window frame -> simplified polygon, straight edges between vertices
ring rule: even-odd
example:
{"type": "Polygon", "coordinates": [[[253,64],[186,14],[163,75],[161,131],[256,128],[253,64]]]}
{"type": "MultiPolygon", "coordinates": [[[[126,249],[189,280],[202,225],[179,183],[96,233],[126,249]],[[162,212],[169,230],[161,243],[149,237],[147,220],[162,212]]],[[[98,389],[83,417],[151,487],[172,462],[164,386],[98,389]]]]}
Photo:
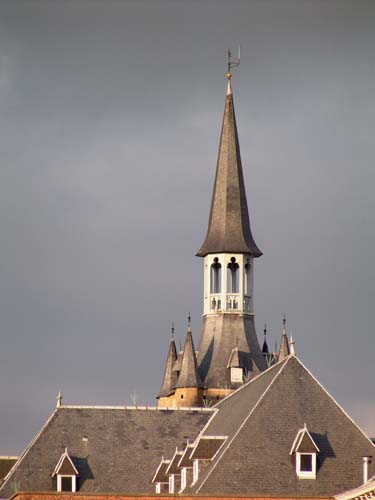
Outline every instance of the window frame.
{"type": "Polygon", "coordinates": [[[296,452],[296,472],[299,478],[302,479],[316,479],[316,472],[317,454],[312,452],[296,452]],[[306,455],[311,456],[311,463],[312,467],[311,470],[307,471],[305,470],[301,470],[301,457],[306,455]]]}
{"type": "Polygon", "coordinates": [[[76,475],[57,474],[57,491],[60,492],[71,492],[75,493],[77,490],[77,486],[76,475]],[[62,487],[62,479],[64,478],[71,478],[71,490],[63,490],[62,487]]]}

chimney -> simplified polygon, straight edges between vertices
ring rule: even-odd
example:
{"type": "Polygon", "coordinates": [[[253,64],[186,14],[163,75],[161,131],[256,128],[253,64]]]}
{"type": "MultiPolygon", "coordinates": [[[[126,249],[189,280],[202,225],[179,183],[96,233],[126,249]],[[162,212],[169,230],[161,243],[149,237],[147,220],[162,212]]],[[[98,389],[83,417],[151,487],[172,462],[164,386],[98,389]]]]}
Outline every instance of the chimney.
{"type": "Polygon", "coordinates": [[[371,463],[372,456],[365,456],[363,458],[362,456],[363,470],[363,484],[364,484],[368,481],[369,477],[369,463],[371,463]]]}

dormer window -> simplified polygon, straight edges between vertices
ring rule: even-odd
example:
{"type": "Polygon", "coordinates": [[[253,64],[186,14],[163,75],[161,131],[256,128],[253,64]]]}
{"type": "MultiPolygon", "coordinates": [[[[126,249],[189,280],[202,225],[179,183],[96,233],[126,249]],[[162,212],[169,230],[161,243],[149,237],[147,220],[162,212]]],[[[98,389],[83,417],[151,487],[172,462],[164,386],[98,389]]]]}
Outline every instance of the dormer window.
{"type": "Polygon", "coordinates": [[[305,424],[303,428],[299,430],[291,448],[290,454],[294,460],[297,475],[299,479],[316,479],[317,463],[317,456],[320,451],[318,447],[305,424]]]}
{"type": "Polygon", "coordinates": [[[57,464],[53,473],[53,477],[57,476],[57,492],[77,492],[77,481],[78,471],[75,466],[71,457],[70,457],[66,448],[64,453],[61,456],[57,464]]]}

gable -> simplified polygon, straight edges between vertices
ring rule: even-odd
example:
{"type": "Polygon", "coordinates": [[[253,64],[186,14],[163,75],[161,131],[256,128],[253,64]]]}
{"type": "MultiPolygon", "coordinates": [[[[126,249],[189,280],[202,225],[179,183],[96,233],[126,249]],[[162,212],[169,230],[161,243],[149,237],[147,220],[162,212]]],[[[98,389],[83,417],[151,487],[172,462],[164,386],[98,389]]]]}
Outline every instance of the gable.
{"type": "Polygon", "coordinates": [[[231,440],[227,442],[216,458],[200,479],[194,492],[205,495],[217,492],[220,487],[221,494],[265,496],[332,496],[339,491],[353,487],[361,483],[362,477],[361,457],[374,454],[375,447],[295,357],[289,357],[257,404],[251,403],[252,412],[238,427],[231,440]],[[316,481],[298,480],[289,452],[294,439],[305,422],[314,441],[320,449],[316,481]]]}
{"type": "Polygon", "coordinates": [[[69,456],[64,454],[61,458],[60,462],[56,468],[54,474],[55,475],[77,475],[78,472],[69,456]]]}

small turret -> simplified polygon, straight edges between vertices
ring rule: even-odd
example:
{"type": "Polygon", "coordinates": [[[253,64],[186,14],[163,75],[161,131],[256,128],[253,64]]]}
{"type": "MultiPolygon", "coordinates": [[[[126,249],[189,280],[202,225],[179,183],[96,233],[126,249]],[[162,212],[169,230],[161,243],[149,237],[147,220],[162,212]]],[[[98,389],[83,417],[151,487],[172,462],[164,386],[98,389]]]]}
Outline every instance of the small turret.
{"type": "Polygon", "coordinates": [[[284,313],[283,320],[283,327],[280,345],[278,357],[278,361],[280,361],[286,358],[290,353],[289,343],[286,331],[286,318],[284,313]]]}
{"type": "Polygon", "coordinates": [[[262,350],[263,355],[265,356],[269,354],[269,351],[266,338],[267,332],[267,328],[265,323],[264,328],[264,340],[262,350]]]}
{"type": "Polygon", "coordinates": [[[203,384],[198,370],[198,366],[191,328],[191,318],[189,313],[188,320],[188,328],[183,353],[180,372],[175,387],[175,400],[176,406],[202,406],[202,394],[203,384]]]}
{"type": "Polygon", "coordinates": [[[174,325],[172,324],[170,344],[166,362],[163,380],[162,386],[159,393],[157,397],[159,400],[159,406],[162,405],[162,401],[169,396],[174,387],[177,380],[176,372],[173,369],[177,359],[177,354],[176,347],[174,339],[174,325]]]}

